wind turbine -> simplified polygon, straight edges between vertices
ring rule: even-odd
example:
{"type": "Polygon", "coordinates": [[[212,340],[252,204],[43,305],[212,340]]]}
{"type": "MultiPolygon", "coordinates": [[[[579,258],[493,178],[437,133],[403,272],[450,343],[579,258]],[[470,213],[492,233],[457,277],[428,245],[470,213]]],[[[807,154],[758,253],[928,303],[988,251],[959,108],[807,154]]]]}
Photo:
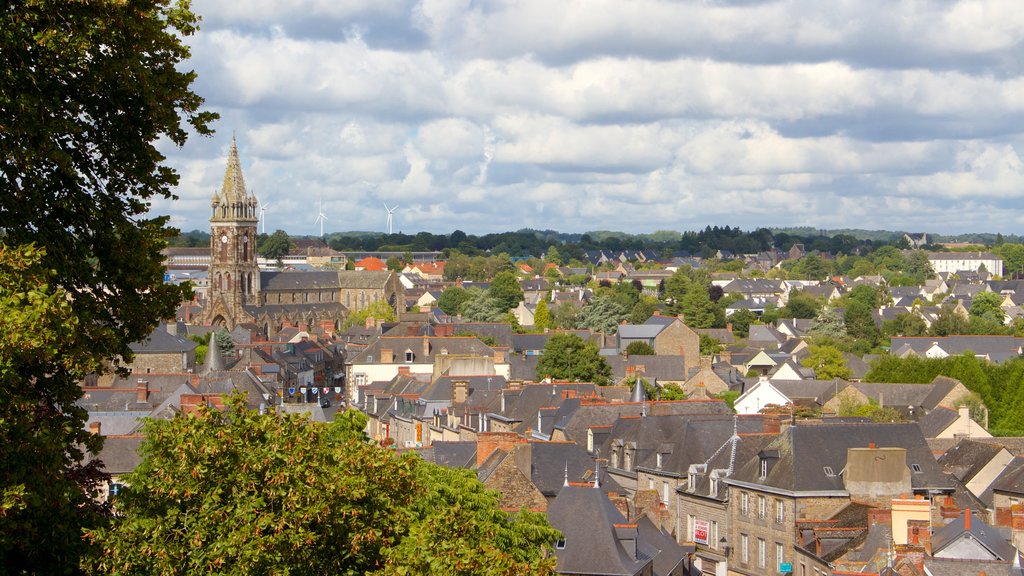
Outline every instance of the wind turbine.
{"type": "Polygon", "coordinates": [[[389,236],[393,233],[393,215],[394,211],[398,208],[398,205],[389,208],[385,201],[384,204],[385,208],[387,211],[387,226],[389,236]]]}
{"type": "Polygon", "coordinates": [[[323,225],[326,220],[326,216],[322,210],[322,199],[318,203],[318,214],[316,219],[314,223],[319,223],[320,227],[320,237],[322,238],[324,234],[323,231],[323,225]]]}
{"type": "Polygon", "coordinates": [[[265,203],[260,203],[260,207],[259,210],[260,214],[261,232],[265,234],[265,214],[269,204],[265,203]]]}

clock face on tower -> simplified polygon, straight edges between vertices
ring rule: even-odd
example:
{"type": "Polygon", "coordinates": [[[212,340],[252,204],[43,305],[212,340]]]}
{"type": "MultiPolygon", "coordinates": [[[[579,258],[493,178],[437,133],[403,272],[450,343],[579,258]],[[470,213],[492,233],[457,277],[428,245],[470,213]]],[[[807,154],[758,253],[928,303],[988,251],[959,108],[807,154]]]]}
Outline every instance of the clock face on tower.
{"type": "Polygon", "coordinates": [[[227,235],[222,235],[221,238],[221,242],[226,244],[228,242],[228,238],[227,235]]]}

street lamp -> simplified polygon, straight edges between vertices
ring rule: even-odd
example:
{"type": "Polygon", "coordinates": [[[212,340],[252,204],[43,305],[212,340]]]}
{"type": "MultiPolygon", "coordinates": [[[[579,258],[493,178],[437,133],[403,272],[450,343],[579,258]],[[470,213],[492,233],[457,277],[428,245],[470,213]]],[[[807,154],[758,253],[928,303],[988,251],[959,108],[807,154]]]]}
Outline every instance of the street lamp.
{"type": "Polygon", "coordinates": [[[726,558],[728,558],[730,554],[730,546],[727,538],[724,536],[720,538],[719,543],[720,548],[722,549],[726,558]]]}

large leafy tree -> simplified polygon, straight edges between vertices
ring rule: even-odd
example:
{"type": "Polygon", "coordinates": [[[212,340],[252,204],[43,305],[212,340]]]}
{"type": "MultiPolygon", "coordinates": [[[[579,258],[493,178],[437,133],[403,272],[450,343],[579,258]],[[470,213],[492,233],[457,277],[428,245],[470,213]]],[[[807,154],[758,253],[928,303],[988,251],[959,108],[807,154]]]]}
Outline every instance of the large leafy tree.
{"type": "Polygon", "coordinates": [[[582,309],[576,319],[577,327],[610,334],[615,332],[620,322],[628,316],[629,310],[610,296],[595,296],[591,303],[582,309]]]}
{"type": "Polygon", "coordinates": [[[225,413],[206,407],[171,420],[148,421],[141,465],[129,477],[129,487],[117,497],[118,515],[111,526],[91,531],[88,535],[104,553],[87,564],[93,573],[174,574],[212,573],[245,574],[552,574],[553,561],[541,559],[543,550],[558,537],[541,514],[502,512],[497,493],[485,490],[470,471],[442,469],[412,454],[402,455],[367,441],[362,431],[367,417],[355,411],[344,412],[331,424],[310,422],[305,416],[256,413],[246,408],[242,395],[231,398],[225,413]]]}
{"type": "Polygon", "coordinates": [[[459,309],[464,302],[470,298],[470,294],[464,288],[457,286],[452,286],[443,291],[437,301],[437,306],[446,314],[454,316],[459,312],[459,309]]]}
{"type": "Polygon", "coordinates": [[[497,301],[505,312],[514,307],[515,308],[523,298],[523,291],[515,274],[511,272],[505,271],[497,274],[491,283],[489,290],[490,297],[497,301]]]}
{"type": "Polygon", "coordinates": [[[845,359],[842,355],[841,351],[834,347],[821,345],[809,345],[809,355],[801,361],[801,365],[815,370],[816,379],[826,380],[835,378],[848,379],[851,375],[851,371],[847,366],[845,359]]]}
{"type": "MultiPolygon", "coordinates": [[[[60,327],[49,322],[32,328],[34,353],[9,354],[13,334],[5,330],[2,339],[6,379],[0,398],[0,445],[0,484],[6,493],[18,492],[16,501],[6,501],[0,525],[0,564],[16,572],[26,565],[39,572],[70,571],[81,548],[77,534],[69,541],[66,534],[82,527],[82,497],[90,488],[78,465],[85,451],[96,451],[96,442],[81,438],[85,414],[73,406],[81,393],[76,383],[83,374],[117,358],[131,358],[130,344],[147,336],[160,318],[171,316],[187,289],[163,283],[161,250],[169,233],[165,219],[147,215],[152,198],[169,198],[178,178],[154,144],[159,140],[182,146],[190,129],[205,135],[214,116],[201,110],[202,99],[189,89],[196,75],[180,66],[189,56],[182,38],[195,32],[198,19],[183,0],[114,1],[10,0],[0,11],[0,161],[0,246],[7,255],[24,253],[32,245],[40,250],[8,269],[6,286],[33,285],[37,294],[66,294],[60,327]]],[[[34,300],[11,296],[4,316],[37,315],[34,300]]]]}
{"type": "Polygon", "coordinates": [[[551,377],[555,379],[590,382],[600,385],[609,385],[612,372],[611,367],[601,355],[596,345],[585,341],[576,334],[556,334],[550,338],[545,345],[536,370],[539,378],[551,377]]]}

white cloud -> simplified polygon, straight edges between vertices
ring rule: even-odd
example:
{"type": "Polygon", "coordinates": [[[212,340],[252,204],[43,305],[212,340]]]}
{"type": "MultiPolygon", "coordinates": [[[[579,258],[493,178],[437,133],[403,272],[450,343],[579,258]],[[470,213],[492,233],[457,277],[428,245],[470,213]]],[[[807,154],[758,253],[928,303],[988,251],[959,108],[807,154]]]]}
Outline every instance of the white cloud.
{"type": "Polygon", "coordinates": [[[800,224],[824,227],[909,228],[943,232],[977,229],[1015,230],[1024,219],[1024,206],[1014,201],[1023,191],[1024,74],[1018,48],[1024,40],[1024,12],[1011,0],[928,2],[780,0],[770,2],[713,0],[514,0],[381,0],[224,3],[200,0],[195,8],[204,15],[203,29],[191,42],[198,90],[222,117],[216,138],[193,140],[182,150],[162,147],[181,176],[177,202],[154,202],[156,212],[173,212],[183,229],[207,227],[210,193],[220,185],[231,132],[236,132],[248,186],[272,206],[268,224],[297,233],[315,233],[310,207],[323,197],[329,230],[384,229],[382,201],[399,204],[395,229],[484,232],[529,226],[570,231],[684,229],[727,224],[747,227],[800,224]]]}

